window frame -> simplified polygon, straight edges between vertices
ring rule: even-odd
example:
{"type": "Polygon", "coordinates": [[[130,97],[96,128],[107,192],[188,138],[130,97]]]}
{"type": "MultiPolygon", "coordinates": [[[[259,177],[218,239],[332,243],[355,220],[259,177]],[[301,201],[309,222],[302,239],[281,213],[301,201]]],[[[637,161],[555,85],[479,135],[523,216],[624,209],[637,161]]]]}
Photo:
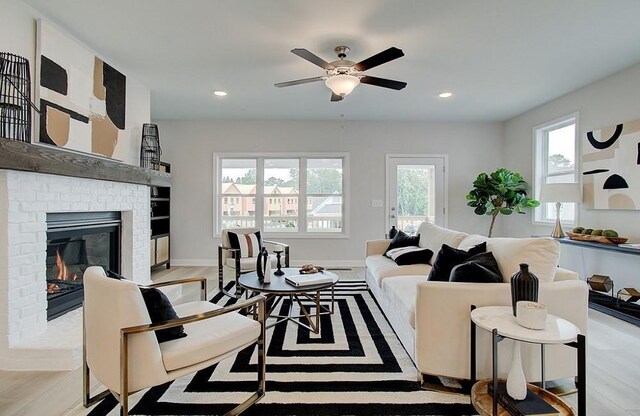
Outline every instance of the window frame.
{"type": "MultiPolygon", "coordinates": [[[[548,177],[561,176],[573,173],[573,182],[580,184],[579,169],[580,159],[579,136],[580,138],[579,121],[579,113],[575,112],[536,126],[532,128],[533,146],[533,171],[534,185],[533,187],[534,199],[539,199],[541,188],[548,177]],[[575,125],[574,132],[574,166],[572,170],[570,169],[560,172],[548,173],[548,138],[550,132],[571,125],[575,125]]],[[[546,225],[553,226],[556,221],[555,213],[552,217],[546,217],[545,203],[541,203],[539,207],[534,208],[532,218],[532,223],[536,225],[546,225]]],[[[579,212],[578,205],[576,202],[574,209],[573,221],[560,220],[563,225],[573,226],[579,223],[579,212]]],[[[566,204],[563,204],[563,210],[566,209],[566,204]]]]}
{"type": "Polygon", "coordinates": [[[340,239],[349,238],[350,222],[350,154],[346,152],[322,152],[314,153],[266,152],[264,153],[213,153],[213,160],[214,167],[213,182],[213,238],[220,238],[222,229],[221,206],[221,195],[222,159],[256,159],[256,192],[254,196],[256,200],[256,212],[255,216],[256,228],[264,229],[264,217],[262,204],[264,203],[264,159],[299,159],[299,191],[296,196],[298,204],[298,232],[266,231],[262,233],[268,238],[329,238],[340,239]],[[306,191],[307,159],[342,159],[342,232],[323,232],[307,231],[306,205],[307,197],[306,191]],[[257,207],[259,201],[261,206],[257,207]]]}

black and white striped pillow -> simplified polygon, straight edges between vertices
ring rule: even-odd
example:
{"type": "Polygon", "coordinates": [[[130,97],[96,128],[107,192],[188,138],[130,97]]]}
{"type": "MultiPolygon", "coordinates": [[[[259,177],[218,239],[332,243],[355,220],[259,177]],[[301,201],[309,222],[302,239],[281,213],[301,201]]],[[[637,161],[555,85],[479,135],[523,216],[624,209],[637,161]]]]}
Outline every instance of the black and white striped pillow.
{"type": "Polygon", "coordinates": [[[244,234],[228,232],[229,241],[231,248],[238,249],[240,250],[240,257],[244,258],[249,257],[257,257],[262,246],[261,234],[259,230],[254,233],[244,234]]]}
{"type": "Polygon", "coordinates": [[[400,247],[389,250],[386,255],[390,258],[395,261],[397,265],[429,264],[430,260],[434,253],[429,249],[416,246],[408,246],[406,247],[400,247]]]}

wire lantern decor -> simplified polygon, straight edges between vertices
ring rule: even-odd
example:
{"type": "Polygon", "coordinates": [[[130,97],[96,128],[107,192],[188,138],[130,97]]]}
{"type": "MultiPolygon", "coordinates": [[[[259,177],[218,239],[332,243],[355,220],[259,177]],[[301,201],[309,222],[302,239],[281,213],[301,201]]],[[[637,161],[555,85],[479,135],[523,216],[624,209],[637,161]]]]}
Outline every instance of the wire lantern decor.
{"type": "Polygon", "coordinates": [[[32,125],[31,118],[31,108],[40,113],[38,109],[31,101],[31,90],[30,67],[29,62],[26,58],[10,53],[4,52],[0,52],[0,137],[23,142],[30,142],[32,125]]]}
{"type": "Polygon", "coordinates": [[[159,141],[159,137],[158,126],[155,124],[144,123],[142,131],[142,137],[140,157],[140,166],[143,167],[154,170],[159,170],[160,166],[160,157],[162,153],[159,141]]]}

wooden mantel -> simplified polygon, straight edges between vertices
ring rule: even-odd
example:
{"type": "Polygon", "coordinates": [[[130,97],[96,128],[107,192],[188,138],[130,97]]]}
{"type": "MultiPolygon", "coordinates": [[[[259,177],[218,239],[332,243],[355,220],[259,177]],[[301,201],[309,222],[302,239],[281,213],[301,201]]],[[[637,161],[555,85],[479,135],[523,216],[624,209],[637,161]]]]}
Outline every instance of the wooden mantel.
{"type": "Polygon", "coordinates": [[[0,169],[6,169],[58,175],[120,182],[167,187],[171,186],[171,174],[152,170],[79,153],[70,152],[45,145],[38,145],[0,138],[0,169]]]}

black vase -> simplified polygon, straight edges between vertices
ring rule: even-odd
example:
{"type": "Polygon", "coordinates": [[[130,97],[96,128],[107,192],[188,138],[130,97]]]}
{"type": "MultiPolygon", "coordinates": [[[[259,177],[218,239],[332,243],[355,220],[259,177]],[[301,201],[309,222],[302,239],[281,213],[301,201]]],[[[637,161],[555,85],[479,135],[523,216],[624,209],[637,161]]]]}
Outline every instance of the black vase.
{"type": "Polygon", "coordinates": [[[514,316],[517,316],[516,303],[519,301],[530,301],[537,302],[538,298],[539,280],[534,274],[529,272],[527,263],[520,263],[520,271],[513,274],[510,281],[513,312],[514,316]]]}
{"type": "Polygon", "coordinates": [[[398,231],[395,226],[392,226],[388,233],[388,238],[391,239],[392,239],[397,235],[398,231]]]}

